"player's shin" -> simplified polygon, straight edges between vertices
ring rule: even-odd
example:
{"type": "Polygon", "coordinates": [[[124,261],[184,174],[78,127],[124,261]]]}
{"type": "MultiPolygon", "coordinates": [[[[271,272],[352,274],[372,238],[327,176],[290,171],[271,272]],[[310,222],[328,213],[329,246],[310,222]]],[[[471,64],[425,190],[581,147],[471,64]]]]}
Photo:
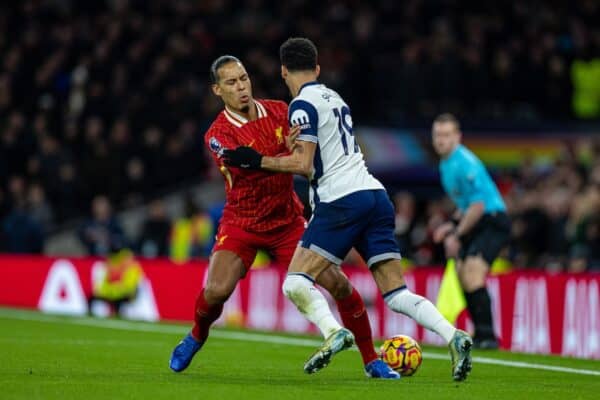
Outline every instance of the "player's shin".
{"type": "Polygon", "coordinates": [[[360,351],[363,362],[365,365],[378,358],[374,348],[370,323],[366,309],[362,298],[356,289],[352,287],[352,294],[342,299],[337,299],[336,301],[340,315],[345,327],[349,329],[354,335],[356,344],[360,351]]]}
{"type": "Polygon", "coordinates": [[[191,334],[197,341],[202,342],[207,338],[210,327],[214,321],[218,319],[222,312],[223,308],[223,304],[207,304],[204,294],[204,289],[202,289],[197,298],[194,311],[194,325],[191,334]]]}
{"type": "Polygon", "coordinates": [[[456,330],[457,329],[445,319],[431,302],[425,298],[419,295],[413,293],[404,285],[383,295],[384,299],[389,307],[393,310],[408,316],[413,319],[426,328],[440,335],[449,344],[456,330]]]}
{"type": "Polygon", "coordinates": [[[287,298],[291,300],[306,318],[317,326],[325,339],[333,333],[341,329],[341,325],[335,319],[324,296],[314,285],[314,283],[309,276],[302,274],[288,274],[283,284],[282,289],[287,298]]]}

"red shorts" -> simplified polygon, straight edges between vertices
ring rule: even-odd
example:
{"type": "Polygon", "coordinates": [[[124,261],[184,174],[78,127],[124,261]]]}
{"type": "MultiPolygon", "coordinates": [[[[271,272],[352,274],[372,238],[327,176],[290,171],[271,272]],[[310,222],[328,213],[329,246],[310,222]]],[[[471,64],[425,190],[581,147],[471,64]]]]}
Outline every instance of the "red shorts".
{"type": "Polygon", "coordinates": [[[287,266],[290,264],[293,255],[306,227],[306,221],[301,215],[295,220],[289,224],[267,232],[255,233],[246,231],[234,225],[224,224],[220,224],[216,238],[216,242],[212,250],[213,253],[220,250],[227,250],[236,254],[241,258],[246,269],[250,269],[259,249],[265,250],[278,263],[287,266]]]}

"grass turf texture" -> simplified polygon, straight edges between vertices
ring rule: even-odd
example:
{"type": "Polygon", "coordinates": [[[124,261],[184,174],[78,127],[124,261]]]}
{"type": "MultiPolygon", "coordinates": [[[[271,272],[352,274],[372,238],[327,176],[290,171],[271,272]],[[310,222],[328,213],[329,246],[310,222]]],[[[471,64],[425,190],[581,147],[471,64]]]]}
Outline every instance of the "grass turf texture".
{"type": "Polygon", "coordinates": [[[566,358],[517,354],[495,351],[475,352],[474,357],[483,357],[486,363],[474,361],[474,371],[466,382],[456,383],[451,380],[450,365],[445,348],[424,346],[424,361],[416,375],[399,381],[382,381],[365,378],[358,352],[349,351],[339,354],[325,370],[309,376],[302,372],[303,363],[319,342],[318,338],[312,338],[255,332],[215,329],[208,342],[185,372],[176,375],[168,367],[168,359],[173,348],[190,327],[183,325],[135,323],[122,321],[48,316],[37,313],[0,308],[0,399],[183,399],[194,398],[226,400],[236,398],[247,400],[282,399],[387,399],[511,399],[596,399],[600,390],[600,362],[566,358]],[[597,376],[497,365],[495,360],[523,362],[598,372],[597,376]]]}

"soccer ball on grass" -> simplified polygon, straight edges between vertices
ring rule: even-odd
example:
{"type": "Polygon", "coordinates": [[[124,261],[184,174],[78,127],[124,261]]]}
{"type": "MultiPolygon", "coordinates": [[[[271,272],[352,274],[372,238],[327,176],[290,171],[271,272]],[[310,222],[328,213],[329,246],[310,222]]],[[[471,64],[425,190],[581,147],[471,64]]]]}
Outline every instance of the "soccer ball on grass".
{"type": "Polygon", "coordinates": [[[411,376],[417,371],[422,362],[422,351],[417,341],[410,337],[405,335],[396,335],[384,341],[380,348],[380,357],[393,369],[403,376],[411,376]]]}

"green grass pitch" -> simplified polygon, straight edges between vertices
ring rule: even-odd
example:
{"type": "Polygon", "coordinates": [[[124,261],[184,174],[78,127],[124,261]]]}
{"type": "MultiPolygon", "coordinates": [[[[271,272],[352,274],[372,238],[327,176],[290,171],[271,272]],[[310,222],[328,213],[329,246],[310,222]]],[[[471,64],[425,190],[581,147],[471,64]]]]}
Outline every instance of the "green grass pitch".
{"type": "Polygon", "coordinates": [[[224,329],[213,329],[210,339],[185,372],[176,375],[168,367],[168,359],[173,348],[190,327],[185,325],[140,323],[116,320],[104,320],[50,316],[33,312],[0,308],[0,399],[146,399],[213,399],[226,400],[305,399],[309,400],[348,399],[368,400],[373,399],[528,399],[600,399],[600,361],[517,354],[498,351],[475,352],[474,369],[466,382],[456,383],[451,380],[450,363],[445,349],[425,346],[423,364],[415,376],[395,381],[379,381],[366,378],[357,351],[339,353],[326,369],[313,375],[305,375],[302,370],[303,363],[319,342],[319,338],[224,329]]]}

